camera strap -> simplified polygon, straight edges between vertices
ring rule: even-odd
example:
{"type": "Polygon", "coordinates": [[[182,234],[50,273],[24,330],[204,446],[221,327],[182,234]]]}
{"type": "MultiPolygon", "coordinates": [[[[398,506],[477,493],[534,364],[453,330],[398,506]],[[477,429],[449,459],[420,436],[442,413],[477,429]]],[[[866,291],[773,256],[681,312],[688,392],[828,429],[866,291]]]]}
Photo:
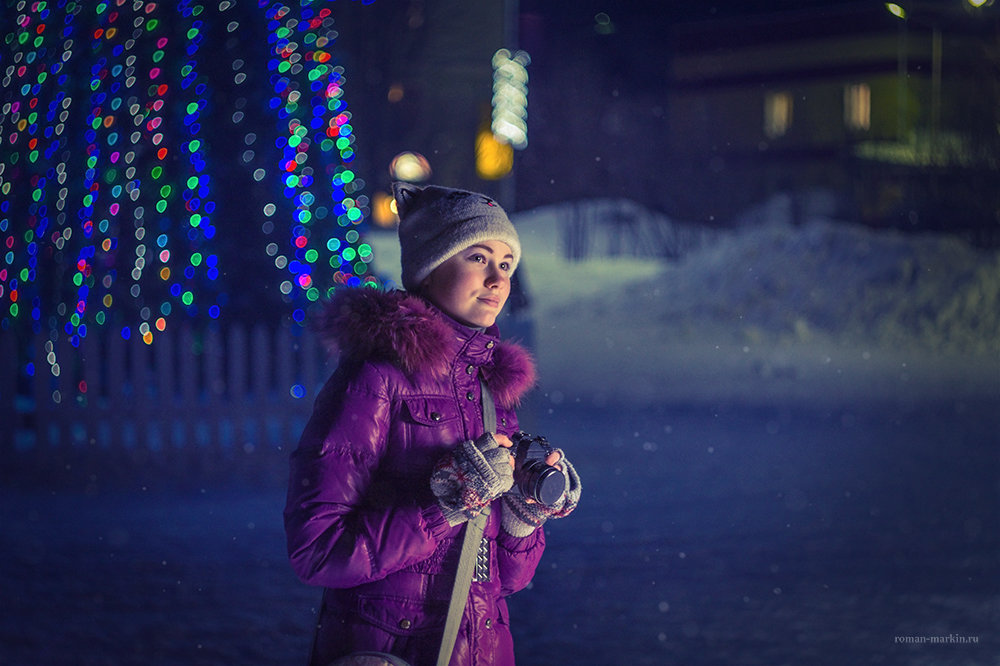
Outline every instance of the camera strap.
{"type": "Polygon", "coordinates": [[[494,400],[484,381],[480,380],[481,387],[484,428],[484,432],[496,432],[497,423],[496,416],[496,409],[494,400]]]}
{"type": "MultiPolygon", "coordinates": [[[[436,666],[447,666],[450,661],[466,604],[475,568],[477,556],[485,527],[490,511],[488,504],[479,515],[467,522],[462,549],[447,615],[442,641],[436,666]]],[[[497,424],[495,403],[485,383],[480,380],[485,432],[495,432],[497,424]]]]}

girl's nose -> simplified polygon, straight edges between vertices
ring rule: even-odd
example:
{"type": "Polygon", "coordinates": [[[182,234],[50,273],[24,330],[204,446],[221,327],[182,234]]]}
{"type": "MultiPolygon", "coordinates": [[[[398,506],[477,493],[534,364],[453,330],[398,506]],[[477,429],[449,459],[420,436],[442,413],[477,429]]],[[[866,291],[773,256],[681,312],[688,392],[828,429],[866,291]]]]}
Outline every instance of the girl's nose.
{"type": "Polygon", "coordinates": [[[499,286],[507,276],[498,266],[491,266],[487,273],[486,284],[490,286],[499,286]]]}

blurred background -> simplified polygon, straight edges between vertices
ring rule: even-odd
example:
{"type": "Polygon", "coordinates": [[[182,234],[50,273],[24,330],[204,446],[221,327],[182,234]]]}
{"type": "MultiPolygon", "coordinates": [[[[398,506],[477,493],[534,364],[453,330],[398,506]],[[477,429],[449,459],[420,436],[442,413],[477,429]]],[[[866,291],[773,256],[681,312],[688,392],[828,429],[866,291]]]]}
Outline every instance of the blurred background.
{"type": "Polygon", "coordinates": [[[732,225],[741,213],[780,192],[787,195],[796,215],[805,217],[810,193],[828,193],[832,214],[875,227],[953,233],[980,245],[997,244],[997,9],[982,0],[894,3],[816,1],[754,3],[558,2],[364,2],[265,3],[202,2],[5,3],[2,128],[3,329],[82,338],[87,330],[105,327],[153,336],[169,322],[216,319],[301,319],[331,285],[373,279],[364,231],[395,224],[387,199],[392,179],[426,180],[487,191],[512,211],[589,198],[626,198],[678,220],[717,227],[732,225]]]}
{"type": "Polygon", "coordinates": [[[521,418],[526,427],[573,443],[592,498],[573,525],[553,526],[544,576],[514,602],[522,663],[876,663],[937,663],[915,638],[977,638],[943,648],[950,663],[994,663],[997,647],[1000,486],[1000,9],[990,0],[678,2],[643,0],[178,0],[0,0],[0,479],[0,581],[13,609],[0,625],[2,663],[302,663],[318,595],[293,579],[285,561],[280,513],[287,460],[319,389],[335,365],[310,331],[308,322],[335,288],[395,285],[399,274],[391,182],[432,183],[487,192],[509,211],[526,246],[501,330],[533,348],[543,377],[521,418]],[[564,607],[596,609],[566,617],[564,607]]]}

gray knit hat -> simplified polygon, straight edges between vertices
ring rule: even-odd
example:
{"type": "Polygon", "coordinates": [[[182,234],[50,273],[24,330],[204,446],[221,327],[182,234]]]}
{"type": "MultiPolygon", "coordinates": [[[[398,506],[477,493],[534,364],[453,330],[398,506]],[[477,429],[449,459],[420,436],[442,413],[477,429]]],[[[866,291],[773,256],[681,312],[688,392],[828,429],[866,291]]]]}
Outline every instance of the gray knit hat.
{"type": "Polygon", "coordinates": [[[452,256],[473,244],[491,240],[503,241],[512,250],[511,275],[516,268],[521,256],[521,248],[517,232],[504,211],[493,199],[479,193],[430,185],[422,187],[397,181],[392,187],[400,222],[398,230],[401,252],[402,284],[407,291],[416,291],[424,279],[437,267],[452,256]]]}

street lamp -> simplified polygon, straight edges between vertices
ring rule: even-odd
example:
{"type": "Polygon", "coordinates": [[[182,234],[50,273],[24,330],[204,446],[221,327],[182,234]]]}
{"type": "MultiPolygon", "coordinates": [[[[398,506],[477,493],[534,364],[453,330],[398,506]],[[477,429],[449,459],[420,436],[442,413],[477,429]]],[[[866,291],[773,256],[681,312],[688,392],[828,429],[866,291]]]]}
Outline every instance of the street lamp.
{"type": "Polygon", "coordinates": [[[890,13],[899,18],[905,20],[906,16],[905,10],[899,5],[895,3],[885,3],[885,7],[890,13]]]}
{"type": "Polygon", "coordinates": [[[433,171],[427,159],[419,153],[406,151],[396,155],[390,163],[389,171],[394,180],[412,183],[418,183],[426,181],[433,171]]]}

